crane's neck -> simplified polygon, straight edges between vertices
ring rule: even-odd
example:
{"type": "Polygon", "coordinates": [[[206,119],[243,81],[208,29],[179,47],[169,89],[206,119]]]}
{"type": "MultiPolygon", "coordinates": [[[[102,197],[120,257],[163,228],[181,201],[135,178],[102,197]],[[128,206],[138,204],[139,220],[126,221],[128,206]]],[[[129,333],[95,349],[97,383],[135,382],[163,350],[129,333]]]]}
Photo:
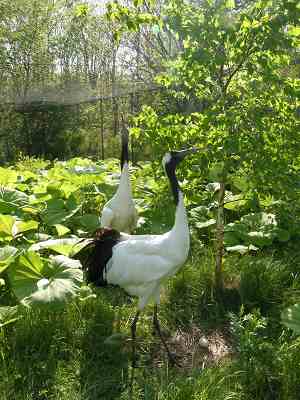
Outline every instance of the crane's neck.
{"type": "Polygon", "coordinates": [[[178,203],[176,209],[175,222],[171,230],[168,235],[169,239],[169,246],[170,255],[174,261],[174,268],[171,268],[174,274],[185,262],[188,256],[190,247],[190,237],[186,210],[184,204],[184,200],[182,192],[178,192],[178,203]]]}
{"type": "Polygon", "coordinates": [[[119,185],[117,191],[118,195],[123,197],[124,198],[131,197],[131,185],[129,173],[129,169],[128,162],[125,162],[122,169],[119,185]]]}
{"type": "Polygon", "coordinates": [[[179,247],[183,247],[187,248],[187,252],[189,248],[189,231],[187,214],[185,209],[183,193],[179,190],[178,197],[178,203],[176,207],[175,220],[174,227],[173,225],[172,232],[172,236],[178,238],[179,242],[179,244],[178,242],[179,247]]]}
{"type": "Polygon", "coordinates": [[[165,167],[166,173],[169,180],[173,196],[176,206],[178,205],[179,199],[180,188],[176,174],[175,170],[175,166],[167,164],[165,167]]]}
{"type": "Polygon", "coordinates": [[[129,160],[128,143],[128,135],[125,134],[127,133],[122,132],[121,140],[122,142],[121,159],[121,171],[123,171],[123,168],[126,163],[128,164],[129,160]]]}
{"type": "Polygon", "coordinates": [[[178,197],[178,203],[176,207],[174,228],[175,227],[179,226],[183,226],[188,227],[188,222],[186,209],[184,203],[184,197],[182,192],[180,191],[179,190],[178,197]]]}
{"type": "Polygon", "coordinates": [[[189,245],[189,232],[187,215],[184,203],[183,193],[181,192],[177,177],[176,175],[175,166],[170,165],[166,167],[166,172],[169,179],[173,195],[174,201],[176,205],[175,223],[172,229],[172,236],[178,240],[178,245],[182,251],[184,247],[188,253],[189,245]]]}

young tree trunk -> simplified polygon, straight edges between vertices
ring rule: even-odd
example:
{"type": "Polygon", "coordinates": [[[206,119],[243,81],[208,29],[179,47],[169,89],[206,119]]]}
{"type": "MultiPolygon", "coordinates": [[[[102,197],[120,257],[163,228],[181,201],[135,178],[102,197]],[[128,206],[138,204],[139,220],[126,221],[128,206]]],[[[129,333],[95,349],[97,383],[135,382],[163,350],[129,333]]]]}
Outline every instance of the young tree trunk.
{"type": "Polygon", "coordinates": [[[104,122],[103,105],[103,101],[101,98],[100,103],[100,132],[101,150],[101,157],[103,161],[105,156],[104,151],[104,122]]]}
{"type": "Polygon", "coordinates": [[[215,277],[215,285],[217,294],[221,295],[223,291],[223,275],[222,266],[224,247],[224,206],[225,188],[225,184],[224,179],[220,184],[219,194],[218,199],[217,225],[216,232],[216,254],[215,277]]]}

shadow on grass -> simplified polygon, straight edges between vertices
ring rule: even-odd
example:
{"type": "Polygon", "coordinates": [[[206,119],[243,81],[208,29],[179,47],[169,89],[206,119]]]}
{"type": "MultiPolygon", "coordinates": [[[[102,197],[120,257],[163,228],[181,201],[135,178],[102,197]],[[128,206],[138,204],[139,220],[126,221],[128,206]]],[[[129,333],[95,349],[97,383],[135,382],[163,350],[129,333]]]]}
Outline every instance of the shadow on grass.
{"type": "Polygon", "coordinates": [[[108,344],[104,341],[119,328],[115,328],[115,307],[111,305],[109,299],[120,295],[107,292],[103,288],[96,297],[83,302],[79,301],[71,303],[64,309],[59,312],[54,312],[49,310],[39,311],[24,311],[24,317],[13,326],[8,327],[0,339],[0,400],[73,400],[118,399],[127,384],[128,366],[128,357],[124,349],[123,343],[108,344]]]}

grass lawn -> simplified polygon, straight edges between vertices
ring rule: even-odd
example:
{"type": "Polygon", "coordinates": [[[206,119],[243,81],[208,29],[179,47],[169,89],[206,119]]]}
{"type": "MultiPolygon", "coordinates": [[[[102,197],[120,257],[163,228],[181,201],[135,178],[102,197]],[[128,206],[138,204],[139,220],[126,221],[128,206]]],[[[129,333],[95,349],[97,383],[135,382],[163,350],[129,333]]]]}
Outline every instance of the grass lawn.
{"type": "Polygon", "coordinates": [[[171,367],[159,339],[152,334],[152,309],[149,305],[138,323],[139,366],[134,373],[134,381],[131,385],[130,334],[130,323],[136,311],[136,302],[117,287],[95,289],[87,299],[77,299],[61,311],[24,311],[23,316],[16,324],[1,328],[1,353],[0,385],[1,400],[64,400],[131,399],[254,399],[270,399],[297,400],[300,389],[300,341],[280,325],[279,310],[287,296],[299,294],[300,281],[297,275],[284,284],[281,279],[293,266],[287,262],[283,264],[271,256],[254,257],[253,272],[260,265],[254,276],[249,273],[250,260],[245,261],[232,258],[230,265],[225,265],[225,274],[228,287],[222,304],[217,302],[212,293],[212,255],[209,251],[198,254],[194,251],[187,266],[168,283],[162,295],[162,303],[160,311],[161,322],[171,348],[176,354],[181,367],[171,367]],[[265,285],[264,292],[251,292],[251,275],[258,283],[261,278],[265,285]],[[265,306],[261,312],[257,310],[255,301],[265,306]],[[273,265],[273,275],[265,272],[273,265]],[[240,310],[241,297],[244,304],[240,310]],[[269,298],[262,298],[265,292],[269,298]]]}

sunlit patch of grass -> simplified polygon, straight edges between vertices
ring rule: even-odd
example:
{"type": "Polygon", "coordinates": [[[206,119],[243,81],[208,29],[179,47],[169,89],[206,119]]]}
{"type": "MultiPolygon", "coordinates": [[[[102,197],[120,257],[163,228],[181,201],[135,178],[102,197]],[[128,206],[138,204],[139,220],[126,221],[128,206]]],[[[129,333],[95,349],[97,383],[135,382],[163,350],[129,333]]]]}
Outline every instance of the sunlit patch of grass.
{"type": "Polygon", "coordinates": [[[163,400],[207,400],[242,399],[243,394],[239,380],[240,372],[230,363],[225,362],[210,368],[204,369],[197,369],[190,372],[182,371],[179,373],[175,369],[167,368],[154,369],[150,368],[143,370],[137,371],[135,383],[133,390],[133,397],[129,396],[128,392],[124,392],[121,398],[125,400],[132,398],[136,399],[163,400]]]}
{"type": "Polygon", "coordinates": [[[105,398],[110,399],[121,392],[122,386],[126,382],[127,356],[118,346],[109,347],[103,342],[114,330],[114,309],[99,296],[88,300],[81,304],[79,302],[70,304],[63,312],[55,313],[50,311],[34,312],[25,312],[23,318],[13,327],[5,329],[5,339],[1,344],[2,359],[1,371],[5,377],[0,387],[5,396],[3,399],[52,399],[63,398],[60,393],[84,392],[86,399],[100,398],[106,392],[105,398]]]}

